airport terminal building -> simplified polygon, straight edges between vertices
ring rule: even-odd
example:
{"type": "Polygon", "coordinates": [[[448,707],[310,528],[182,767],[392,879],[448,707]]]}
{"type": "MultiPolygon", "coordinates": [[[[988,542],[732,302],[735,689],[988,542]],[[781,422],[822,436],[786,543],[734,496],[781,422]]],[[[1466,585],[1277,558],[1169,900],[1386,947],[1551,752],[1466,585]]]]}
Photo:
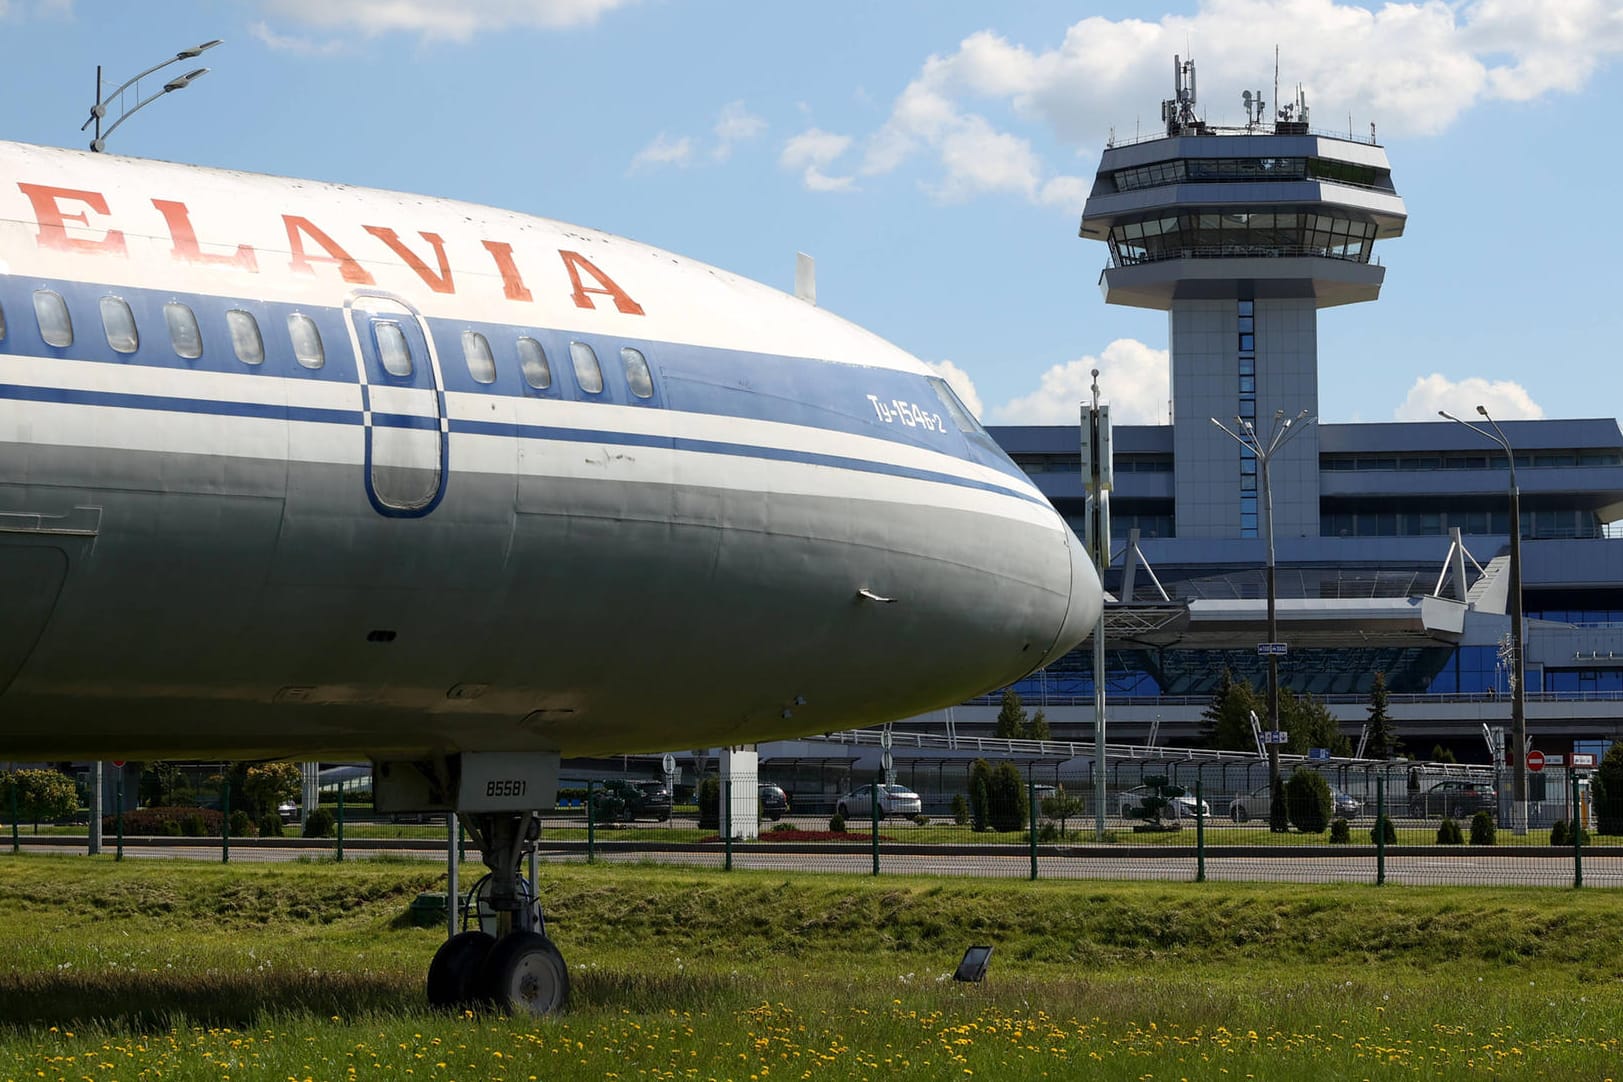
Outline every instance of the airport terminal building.
{"type": "MultiPolygon", "coordinates": [[[[1317,424],[1317,309],[1377,300],[1384,273],[1373,247],[1402,235],[1406,217],[1384,149],[1375,143],[1312,130],[1301,99],[1266,122],[1260,100],[1246,128],[1212,128],[1194,116],[1192,64],[1180,64],[1177,95],[1163,106],[1165,133],[1106,147],[1081,220],[1081,237],[1102,242],[1107,261],[1098,283],[1107,302],[1168,312],[1172,424],[1115,427],[1106,645],[1111,742],[1188,741],[1225,667],[1261,687],[1264,677],[1267,498],[1271,488],[1283,686],[1326,700],[1356,744],[1374,674],[1384,672],[1401,730],[1421,755],[1440,743],[1466,760],[1487,761],[1482,724],[1505,725],[1509,694],[1510,530],[1520,530],[1528,729],[1535,746],[1552,753],[1603,748],[1623,725],[1623,540],[1608,536],[1606,523],[1623,517],[1623,435],[1615,419],[1401,423],[1317,424]],[[1520,489],[1519,523],[1510,523],[1511,483],[1520,489]]],[[[1013,425],[990,431],[1081,534],[1087,505],[1078,427],[1013,425]]],[[[1018,685],[1027,701],[1043,707],[1057,734],[1086,740],[1093,721],[1090,645],[1018,685]]],[[[984,701],[957,711],[961,722],[993,707],[984,701]]]]}

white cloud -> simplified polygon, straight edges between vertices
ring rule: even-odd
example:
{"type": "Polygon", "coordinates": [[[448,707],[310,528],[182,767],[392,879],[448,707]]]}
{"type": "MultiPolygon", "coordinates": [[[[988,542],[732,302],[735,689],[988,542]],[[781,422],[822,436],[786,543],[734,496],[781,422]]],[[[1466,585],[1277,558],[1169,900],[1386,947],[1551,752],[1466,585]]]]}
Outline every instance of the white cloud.
{"type": "Polygon", "coordinates": [[[1195,51],[1204,77],[1197,112],[1215,124],[1243,124],[1240,90],[1261,89],[1271,98],[1275,43],[1281,59],[1280,97],[1288,100],[1301,83],[1316,127],[1337,128],[1351,113],[1358,134],[1373,120],[1383,132],[1436,134],[1473,106],[1487,100],[1526,100],[1579,89],[1601,65],[1623,53],[1623,12],[1616,0],[1414,0],[1371,7],[1338,0],[1204,0],[1192,15],[1165,15],[1158,20],[1086,18],[1069,27],[1057,46],[1036,51],[989,30],[970,35],[950,54],[930,56],[894,102],[887,121],[864,141],[863,174],[885,175],[926,154],[941,175],[926,188],[945,200],[991,193],[1013,194],[1036,203],[1075,208],[1082,181],[1050,173],[1022,130],[1043,130],[1077,151],[1096,149],[1113,129],[1122,139],[1156,131],[1158,104],[1171,93],[1171,56],[1195,51]],[[1145,119],[1143,129],[1125,127],[1135,113],[1145,119]]]}
{"type": "Polygon", "coordinates": [[[926,362],[927,366],[937,373],[953,390],[966,408],[978,419],[983,414],[983,403],[970,375],[948,359],[937,362],[926,362]]]}
{"type": "Polygon", "coordinates": [[[344,50],[344,44],[341,40],[335,39],[320,41],[310,38],[291,35],[282,35],[275,32],[263,21],[258,21],[251,24],[249,28],[251,34],[273,51],[285,52],[309,56],[331,56],[344,50]]]}
{"type": "Polygon", "coordinates": [[[1118,339],[1108,344],[1097,357],[1089,356],[1052,366],[1042,375],[1039,389],[991,409],[990,420],[1000,424],[1075,424],[1079,420],[1081,404],[1092,401],[1093,370],[1097,369],[1102,401],[1110,404],[1113,424],[1154,424],[1167,422],[1166,405],[1169,395],[1169,351],[1156,349],[1134,339],[1118,339]]]}
{"type": "Polygon", "coordinates": [[[629,168],[630,173],[662,166],[686,166],[692,158],[692,140],[686,136],[672,138],[661,132],[653,140],[634,155],[629,168]]]}
{"type": "Polygon", "coordinates": [[[749,112],[741,99],[724,106],[713,129],[717,144],[712,153],[715,159],[723,161],[730,157],[734,145],[754,138],[767,129],[766,119],[749,112]]]}
{"type": "Polygon", "coordinates": [[[1483,404],[1495,420],[1524,419],[1540,419],[1545,416],[1543,408],[1533,401],[1524,387],[1512,381],[1491,381],[1478,377],[1471,377],[1455,382],[1438,373],[1416,379],[1405,400],[1394,412],[1394,419],[1402,421],[1438,421],[1438,410],[1444,410],[1466,421],[1477,421],[1476,407],[1483,404]]]}
{"type": "Polygon", "coordinates": [[[467,41],[477,35],[519,27],[555,29],[589,25],[603,15],[636,0],[459,0],[455,4],[437,0],[258,0],[270,15],[315,26],[352,28],[369,35],[399,31],[420,33],[423,37],[467,41]]]}
{"type": "Polygon", "coordinates": [[[788,139],[780,155],[780,165],[785,169],[802,171],[805,186],[812,191],[854,191],[854,177],[829,175],[825,170],[848,150],[852,141],[851,137],[811,128],[788,139]]]}
{"type": "Polygon", "coordinates": [[[11,18],[24,19],[32,17],[71,17],[73,13],[74,0],[7,0],[0,0],[0,20],[11,18]]]}

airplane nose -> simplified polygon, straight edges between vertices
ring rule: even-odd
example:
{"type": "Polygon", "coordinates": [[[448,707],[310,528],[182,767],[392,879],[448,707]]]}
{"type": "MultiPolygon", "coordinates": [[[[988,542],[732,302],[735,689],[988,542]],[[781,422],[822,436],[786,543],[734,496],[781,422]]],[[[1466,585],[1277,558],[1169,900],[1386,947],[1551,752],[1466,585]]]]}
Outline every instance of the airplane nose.
{"type": "Polygon", "coordinates": [[[1096,630],[1103,602],[1100,580],[1082,541],[1064,525],[1067,535],[1070,569],[1069,604],[1055,641],[1039,667],[1047,666],[1073,649],[1096,630]]]}

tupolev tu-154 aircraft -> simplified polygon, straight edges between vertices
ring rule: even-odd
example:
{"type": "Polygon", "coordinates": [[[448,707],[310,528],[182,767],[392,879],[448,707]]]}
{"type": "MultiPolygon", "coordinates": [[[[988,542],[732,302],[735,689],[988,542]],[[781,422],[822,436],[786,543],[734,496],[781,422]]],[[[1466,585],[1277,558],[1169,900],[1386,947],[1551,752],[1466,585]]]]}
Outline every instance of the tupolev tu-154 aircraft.
{"type": "Polygon", "coordinates": [[[930,368],[894,346],[800,299],[613,234],[446,199],[0,142],[0,759],[368,757],[379,810],[458,812],[479,844],[507,934],[463,933],[446,941],[429,967],[429,999],[543,1012],[563,1005],[568,971],[519,881],[521,856],[556,794],[560,756],[734,745],[895,720],[1006,685],[1069,650],[1093,629],[1102,601],[1098,578],[1068,526],[930,368]]]}

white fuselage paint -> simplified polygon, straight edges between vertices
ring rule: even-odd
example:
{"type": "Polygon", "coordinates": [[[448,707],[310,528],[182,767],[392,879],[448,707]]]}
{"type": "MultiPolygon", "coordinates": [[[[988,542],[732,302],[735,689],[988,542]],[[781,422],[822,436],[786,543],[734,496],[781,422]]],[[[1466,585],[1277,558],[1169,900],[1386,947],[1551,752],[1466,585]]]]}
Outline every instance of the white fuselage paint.
{"type": "Polygon", "coordinates": [[[762,285],[609,234],[447,200],[0,143],[0,589],[12,602],[0,635],[0,758],[411,755],[464,751],[632,752],[731,744],[879,722],[948,704],[1012,681],[1086,637],[1102,597],[1076,539],[1027,478],[972,423],[960,425],[927,366],[853,325],[762,285]],[[392,376],[379,365],[378,320],[421,336],[411,377],[392,376]],[[63,296],[73,322],[73,345],[50,346],[35,307],[42,292],[63,296]],[[232,308],[254,316],[265,359],[241,362],[226,323],[232,308]],[[201,325],[202,356],[179,356],[167,320],[183,304],[201,325]],[[318,327],[325,362],[314,370],[294,360],[290,319],[318,327]],[[537,389],[520,374],[519,338],[540,342],[551,367],[551,386],[537,389]],[[103,328],[122,303],[133,312],[140,345],[118,353],[103,328]],[[605,388],[594,395],[570,362],[572,341],[594,346],[605,388]],[[497,371],[483,384],[462,350],[469,332],[490,342],[497,371]],[[653,391],[639,399],[619,351],[629,345],[646,356],[653,391]]]}

